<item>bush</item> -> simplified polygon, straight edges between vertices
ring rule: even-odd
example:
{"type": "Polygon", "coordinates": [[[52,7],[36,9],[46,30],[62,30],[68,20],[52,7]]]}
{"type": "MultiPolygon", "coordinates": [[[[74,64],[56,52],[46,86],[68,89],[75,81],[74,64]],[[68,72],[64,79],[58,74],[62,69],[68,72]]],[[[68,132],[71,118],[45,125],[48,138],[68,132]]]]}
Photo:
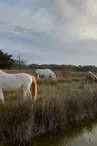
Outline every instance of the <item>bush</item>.
{"type": "Polygon", "coordinates": [[[61,71],[62,76],[65,77],[70,77],[72,73],[71,69],[65,69],[61,71]]]}

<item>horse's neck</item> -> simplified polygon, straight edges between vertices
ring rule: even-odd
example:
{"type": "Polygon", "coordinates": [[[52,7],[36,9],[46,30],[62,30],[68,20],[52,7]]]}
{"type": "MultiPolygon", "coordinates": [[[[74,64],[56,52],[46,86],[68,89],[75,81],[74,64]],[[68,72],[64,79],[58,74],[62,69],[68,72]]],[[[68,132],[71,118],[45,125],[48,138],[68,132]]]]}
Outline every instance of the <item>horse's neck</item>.
{"type": "Polygon", "coordinates": [[[5,71],[0,70],[0,74],[8,74],[4,72],[5,71]]]}
{"type": "Polygon", "coordinates": [[[93,72],[87,72],[94,77],[96,80],[97,78],[97,76],[92,73],[93,72]]]}

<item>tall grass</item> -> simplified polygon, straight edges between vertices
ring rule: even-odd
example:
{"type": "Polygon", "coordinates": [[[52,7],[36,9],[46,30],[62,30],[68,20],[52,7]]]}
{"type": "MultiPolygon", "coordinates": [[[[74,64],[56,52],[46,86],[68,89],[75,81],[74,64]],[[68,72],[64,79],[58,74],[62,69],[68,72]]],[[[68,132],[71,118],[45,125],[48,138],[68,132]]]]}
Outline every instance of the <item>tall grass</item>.
{"type": "MultiPolygon", "coordinates": [[[[66,83],[64,84],[58,84],[57,86],[46,85],[43,84],[39,85],[39,95],[37,101],[33,103],[33,102],[29,100],[17,102],[17,101],[14,96],[14,98],[7,100],[7,96],[6,99],[6,104],[5,108],[1,103],[0,106],[0,142],[3,143],[9,143],[17,145],[24,145],[29,142],[33,139],[39,136],[40,136],[53,132],[57,132],[61,130],[67,130],[71,127],[75,125],[79,125],[84,123],[88,120],[91,120],[95,119],[97,111],[97,92],[95,92],[92,96],[90,93],[86,92],[77,84],[76,86],[77,90],[71,90],[72,88],[74,89],[74,84],[72,83],[70,89],[68,83],[68,87],[66,83]],[[65,95],[66,91],[67,89],[67,95],[66,93],[65,95]]],[[[18,98],[18,96],[15,97],[18,98]]]]}
{"type": "MultiPolygon", "coordinates": [[[[40,136],[53,132],[57,132],[61,130],[69,130],[67,129],[75,125],[84,124],[87,120],[92,120],[95,118],[97,111],[97,93],[95,89],[95,93],[91,95],[86,88],[84,91],[83,85],[84,75],[83,75],[79,77],[79,73],[78,75],[72,75],[72,77],[59,77],[55,80],[45,80],[41,79],[37,80],[38,86],[38,94],[37,101],[33,103],[30,99],[23,101],[22,98],[22,92],[21,88],[19,91],[14,92],[4,93],[6,102],[6,104],[4,107],[1,102],[0,105],[0,142],[1,144],[8,143],[16,145],[24,145],[32,140],[37,137],[40,136]]],[[[6,71],[9,73],[17,72],[15,71],[6,71]]],[[[25,72],[32,74],[34,72],[28,71],[25,72]]]]}

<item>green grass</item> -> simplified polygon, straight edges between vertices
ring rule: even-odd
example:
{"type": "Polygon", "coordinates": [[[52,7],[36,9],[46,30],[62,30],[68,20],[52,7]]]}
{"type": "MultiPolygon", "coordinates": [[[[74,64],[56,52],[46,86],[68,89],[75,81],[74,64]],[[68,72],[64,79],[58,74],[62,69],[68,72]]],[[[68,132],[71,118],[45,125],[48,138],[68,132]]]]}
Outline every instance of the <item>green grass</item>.
{"type": "Polygon", "coordinates": [[[36,137],[44,135],[48,133],[60,131],[58,130],[66,130],[74,125],[79,125],[86,122],[87,121],[95,118],[97,111],[97,92],[95,92],[91,95],[88,91],[84,90],[84,85],[82,80],[81,79],[75,80],[72,78],[69,82],[68,80],[70,79],[58,79],[55,81],[49,80],[51,81],[43,80],[38,80],[38,93],[37,100],[36,102],[30,101],[32,100],[23,101],[22,94],[22,90],[20,89],[19,91],[13,92],[4,92],[6,104],[4,107],[0,101],[0,142],[3,143],[9,143],[17,145],[25,144],[25,143],[30,141],[36,137]]]}

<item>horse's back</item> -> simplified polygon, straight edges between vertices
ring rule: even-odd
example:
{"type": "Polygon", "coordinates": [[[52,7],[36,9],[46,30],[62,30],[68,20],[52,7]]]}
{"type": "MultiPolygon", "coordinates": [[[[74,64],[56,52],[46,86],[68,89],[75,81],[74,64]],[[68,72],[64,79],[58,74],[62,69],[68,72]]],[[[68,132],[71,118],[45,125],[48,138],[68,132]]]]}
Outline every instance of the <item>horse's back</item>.
{"type": "Polygon", "coordinates": [[[1,72],[0,77],[0,85],[3,81],[3,83],[7,81],[11,81],[12,79],[12,82],[15,78],[16,79],[15,75],[7,74],[2,74],[1,72]]]}
{"type": "Polygon", "coordinates": [[[43,69],[36,69],[36,73],[43,72],[45,70],[43,69]]]}
{"type": "Polygon", "coordinates": [[[36,72],[36,74],[38,74],[42,76],[47,76],[54,75],[53,71],[49,69],[37,69],[36,72]]]}
{"type": "Polygon", "coordinates": [[[36,73],[46,72],[53,73],[52,70],[48,69],[36,69],[36,73]]]}
{"type": "Polygon", "coordinates": [[[17,88],[15,87],[19,85],[19,84],[18,80],[17,80],[15,75],[9,74],[0,74],[0,88],[5,90],[9,90],[13,88],[17,88]]]}
{"type": "Polygon", "coordinates": [[[46,70],[44,69],[36,69],[36,73],[39,74],[43,75],[44,73],[45,75],[46,70]]]}
{"type": "Polygon", "coordinates": [[[48,69],[46,69],[46,71],[52,74],[54,74],[54,72],[52,70],[48,69]]]}
{"type": "Polygon", "coordinates": [[[20,77],[22,80],[29,79],[29,80],[33,77],[29,74],[25,73],[16,73],[15,75],[18,79],[20,77]]]}
{"type": "Polygon", "coordinates": [[[32,80],[32,76],[26,73],[19,73],[13,74],[9,74],[5,73],[7,74],[0,74],[0,89],[6,90],[4,91],[19,89],[17,88],[23,87],[27,88],[30,84],[31,86],[32,80]]]}
{"type": "Polygon", "coordinates": [[[32,76],[30,74],[24,73],[18,73],[14,75],[18,78],[16,79],[20,78],[21,80],[21,84],[26,86],[32,82],[32,76]]]}

